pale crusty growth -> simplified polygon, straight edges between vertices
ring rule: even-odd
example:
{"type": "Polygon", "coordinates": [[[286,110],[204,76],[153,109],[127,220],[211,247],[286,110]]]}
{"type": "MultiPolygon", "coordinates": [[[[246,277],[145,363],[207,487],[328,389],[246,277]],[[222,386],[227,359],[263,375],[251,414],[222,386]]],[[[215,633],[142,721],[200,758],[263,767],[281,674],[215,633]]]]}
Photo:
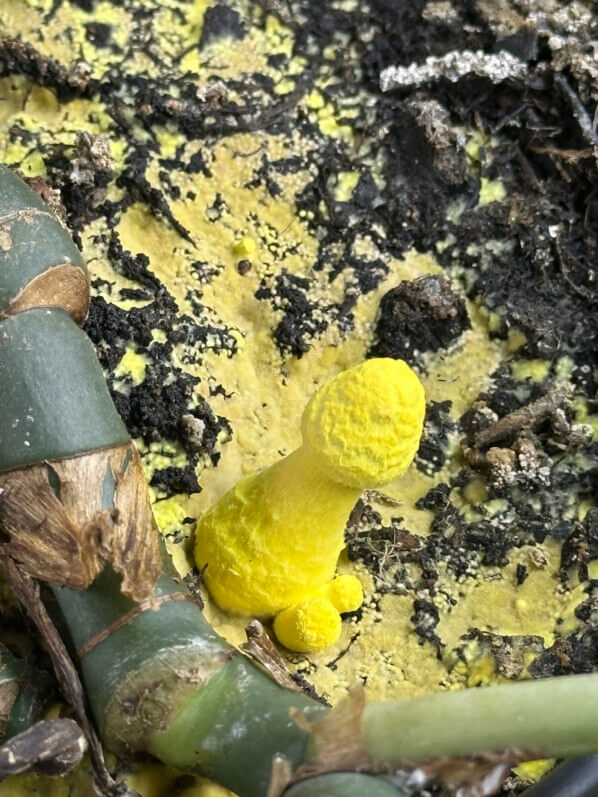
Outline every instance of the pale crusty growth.
{"type": "Polygon", "coordinates": [[[493,82],[497,83],[510,78],[523,78],[527,69],[527,64],[507,51],[497,53],[487,54],[480,50],[474,51],[450,51],[442,56],[428,56],[423,64],[411,64],[407,66],[389,66],[380,73],[380,86],[383,92],[403,87],[418,86],[427,82],[442,79],[456,82],[466,75],[473,74],[487,77],[493,82]]]}
{"type": "Polygon", "coordinates": [[[88,587],[108,562],[122,575],[121,591],[136,601],[151,600],[161,567],[161,554],[141,463],[133,444],[100,450],[61,460],[38,464],[0,474],[0,508],[4,530],[9,538],[2,551],[19,564],[22,570],[35,578],[79,589],[88,587]]]}
{"type": "Polygon", "coordinates": [[[243,478],[200,519],[197,526],[195,556],[199,566],[207,565],[204,579],[214,599],[223,609],[266,617],[285,611],[274,627],[281,632],[283,645],[302,651],[321,649],[337,641],[340,631],[339,612],[354,610],[362,603],[361,585],[353,575],[333,580],[339,554],[344,546],[344,529],[350,513],[363,489],[383,484],[405,471],[417,451],[425,412],[424,391],[415,373],[402,361],[384,358],[369,360],[346,371],[322,386],[310,401],[302,418],[304,445],[268,469],[243,478]]]}

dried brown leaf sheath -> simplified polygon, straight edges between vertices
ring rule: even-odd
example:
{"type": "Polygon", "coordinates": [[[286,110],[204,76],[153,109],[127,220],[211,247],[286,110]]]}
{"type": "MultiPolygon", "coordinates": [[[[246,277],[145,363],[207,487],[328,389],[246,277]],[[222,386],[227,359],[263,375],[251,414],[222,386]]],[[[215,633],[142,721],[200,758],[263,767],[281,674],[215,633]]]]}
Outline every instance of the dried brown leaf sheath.
{"type": "Polygon", "coordinates": [[[76,323],[82,324],[88,313],[90,290],[89,279],[85,271],[80,268],[69,263],[64,263],[53,267],[35,277],[11,302],[6,311],[5,315],[12,315],[36,307],[61,307],[67,311],[76,323]]]}
{"type": "MultiPolygon", "coordinates": [[[[542,758],[542,752],[527,750],[508,749],[503,751],[483,753],[478,755],[446,757],[439,758],[413,769],[409,783],[421,785],[436,782],[442,783],[449,792],[457,797],[487,797],[498,793],[513,767],[525,761],[542,758]]],[[[405,769],[411,769],[413,765],[406,764],[405,769]]]]}
{"type": "Polygon", "coordinates": [[[122,576],[121,592],[137,602],[151,599],[161,568],[159,542],[140,459],[134,446],[130,444],[108,448],[70,458],[43,463],[0,474],[0,524],[8,538],[2,548],[23,570],[34,578],[79,589],[89,586],[108,561],[122,576]]]}
{"type": "Polygon", "coordinates": [[[350,690],[346,698],[342,700],[327,715],[311,723],[301,711],[291,709],[291,718],[310,735],[305,763],[301,764],[294,772],[284,759],[277,758],[273,761],[272,774],[267,797],[280,797],[291,784],[329,772],[356,771],[373,771],[380,768],[373,766],[363,748],[361,734],[361,720],[366,700],[365,688],[359,686],[350,690]]]}
{"type": "Polygon", "coordinates": [[[361,721],[366,699],[365,689],[360,686],[350,690],[347,697],[321,719],[311,723],[301,711],[291,709],[291,718],[310,735],[309,745],[305,763],[301,764],[294,772],[284,760],[277,759],[273,763],[272,776],[267,797],[279,797],[292,784],[311,777],[330,772],[355,771],[373,771],[380,767],[375,767],[369,759],[363,748],[361,736],[361,721]]]}
{"type": "Polygon", "coordinates": [[[284,660],[274,645],[271,639],[261,623],[257,620],[253,620],[245,629],[247,640],[240,648],[241,652],[258,664],[279,686],[301,693],[302,691],[293,680],[284,660]]]}

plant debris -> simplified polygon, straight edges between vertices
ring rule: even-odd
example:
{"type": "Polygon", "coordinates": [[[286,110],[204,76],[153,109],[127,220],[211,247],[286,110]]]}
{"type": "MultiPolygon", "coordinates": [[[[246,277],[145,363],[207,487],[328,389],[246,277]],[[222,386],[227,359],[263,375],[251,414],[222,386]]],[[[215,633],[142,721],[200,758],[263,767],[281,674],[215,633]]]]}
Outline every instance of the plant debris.
{"type": "Polygon", "coordinates": [[[279,686],[296,691],[301,691],[292,677],[286,665],[263,626],[258,620],[253,620],[246,628],[247,641],[240,648],[242,652],[258,664],[279,686]]]}
{"type": "MultiPolygon", "coordinates": [[[[7,581],[30,618],[48,649],[62,695],[72,710],[76,720],[83,732],[89,748],[94,774],[94,784],[102,797],[140,797],[135,791],[131,790],[124,784],[117,784],[107,770],[101,745],[94,728],[86,712],[86,703],[82,686],[76,669],[66,648],[48,614],[40,598],[39,584],[27,574],[23,574],[16,563],[8,556],[2,555],[0,563],[7,581]]],[[[9,758],[13,751],[9,749],[9,758]]]]}
{"type": "Polygon", "coordinates": [[[526,71],[526,64],[507,51],[494,54],[486,54],[480,50],[475,52],[462,50],[449,52],[441,56],[429,56],[423,64],[417,65],[387,67],[380,75],[380,86],[383,91],[420,85],[441,79],[445,79],[455,83],[470,74],[488,78],[495,83],[511,78],[524,78],[526,71]]]}
{"type": "Polygon", "coordinates": [[[32,771],[42,775],[63,775],[79,764],[87,748],[87,743],[78,725],[71,719],[54,719],[40,721],[0,746],[0,781],[8,776],[32,771]]]}
{"type": "Polygon", "coordinates": [[[88,587],[109,562],[122,576],[121,591],[136,601],[150,600],[161,571],[161,555],[155,523],[145,490],[145,478],[135,447],[126,445],[102,449],[79,456],[0,473],[0,507],[3,533],[7,539],[0,547],[1,554],[18,563],[23,572],[34,578],[80,589],[88,587]],[[113,484],[110,509],[103,508],[110,478],[113,484]],[[45,534],[38,534],[42,526],[45,534]]]}
{"type": "Polygon", "coordinates": [[[398,785],[420,789],[435,783],[441,783],[448,793],[456,797],[488,797],[499,792],[514,766],[522,762],[538,758],[540,754],[532,751],[506,750],[501,752],[481,754],[477,756],[457,757],[438,759],[416,768],[405,777],[397,779],[398,785]]]}

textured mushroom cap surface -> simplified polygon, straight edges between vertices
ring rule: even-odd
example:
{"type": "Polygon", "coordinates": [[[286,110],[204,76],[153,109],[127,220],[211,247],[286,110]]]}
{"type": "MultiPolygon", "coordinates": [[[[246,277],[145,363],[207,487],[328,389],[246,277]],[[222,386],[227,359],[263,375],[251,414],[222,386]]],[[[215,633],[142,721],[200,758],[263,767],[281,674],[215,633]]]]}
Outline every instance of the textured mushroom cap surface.
{"type": "Polygon", "coordinates": [[[310,447],[329,477],[344,484],[362,488],[372,487],[389,482],[408,468],[419,446],[425,412],[425,398],[423,386],[415,373],[404,361],[387,358],[376,358],[368,360],[341,373],[321,387],[310,400],[303,415],[302,430],[304,444],[310,447]]]}

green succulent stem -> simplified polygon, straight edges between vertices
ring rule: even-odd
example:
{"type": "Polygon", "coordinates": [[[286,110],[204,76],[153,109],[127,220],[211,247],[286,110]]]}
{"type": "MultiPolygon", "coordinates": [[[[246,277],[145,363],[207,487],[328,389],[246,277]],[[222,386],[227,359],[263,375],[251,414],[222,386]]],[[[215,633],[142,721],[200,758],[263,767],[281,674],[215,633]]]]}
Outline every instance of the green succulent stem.
{"type": "Polygon", "coordinates": [[[89,298],[89,279],[86,267],[80,253],[68,232],[40,196],[9,169],[0,164],[0,317],[37,305],[65,307],[77,321],[82,321],[87,313],[89,298]]]}
{"type": "Polygon", "coordinates": [[[0,740],[7,740],[25,730],[42,717],[43,713],[54,693],[54,682],[49,674],[35,667],[26,659],[15,657],[5,645],[0,643],[0,704],[4,728],[0,728],[0,740]]]}
{"type": "Polygon", "coordinates": [[[37,308],[0,320],[0,383],[2,387],[2,401],[0,410],[0,472],[129,442],[129,435],[114,406],[92,343],[64,310],[57,308],[37,308]]]}
{"type": "Polygon", "coordinates": [[[304,760],[309,735],[291,718],[290,708],[300,709],[312,721],[321,716],[327,709],[304,695],[281,687],[264,672],[216,634],[193,601],[182,599],[163,600],[169,596],[184,596],[184,588],[169,574],[162,575],[155,593],[160,608],[135,614],[135,603],[119,593],[118,578],[108,567],[86,591],[53,586],[46,602],[73,650],[81,650],[108,627],[116,628],[80,657],[80,668],[89,703],[106,745],[117,752],[150,752],[169,766],[206,775],[244,797],[263,797],[267,792],[275,754],[284,755],[295,768],[304,760]],[[132,619],[117,627],[126,617],[132,619]]]}
{"type": "Polygon", "coordinates": [[[486,751],[498,751],[509,748],[528,750],[536,757],[565,757],[598,752],[598,713],[593,709],[598,703],[598,674],[583,674],[441,693],[411,699],[367,704],[362,719],[362,737],[365,750],[373,761],[396,764],[406,761],[420,761],[442,756],[464,756],[486,751]]]}

